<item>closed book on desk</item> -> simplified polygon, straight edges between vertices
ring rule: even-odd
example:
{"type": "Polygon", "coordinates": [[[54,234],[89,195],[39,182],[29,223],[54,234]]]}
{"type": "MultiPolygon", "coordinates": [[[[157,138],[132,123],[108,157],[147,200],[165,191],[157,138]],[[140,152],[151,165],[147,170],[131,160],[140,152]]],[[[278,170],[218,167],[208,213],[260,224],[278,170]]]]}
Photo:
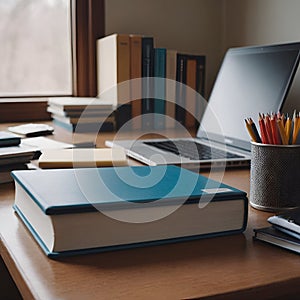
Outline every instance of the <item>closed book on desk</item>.
{"type": "Polygon", "coordinates": [[[95,123],[100,125],[106,122],[114,122],[114,117],[111,115],[100,115],[89,117],[85,116],[87,115],[75,117],[65,117],[52,114],[52,116],[51,114],[52,119],[57,120],[63,123],[68,124],[72,124],[77,125],[78,123],[83,124],[88,124],[95,123]]]}
{"type": "Polygon", "coordinates": [[[67,168],[90,167],[98,167],[119,166],[123,166],[127,165],[127,158],[124,150],[120,148],[87,148],[83,149],[77,148],[75,149],[55,149],[43,151],[43,152],[38,161],[38,166],[43,169],[52,168],[67,168]]]}
{"type": "Polygon", "coordinates": [[[272,216],[268,218],[268,222],[270,223],[279,230],[280,230],[299,239],[300,239],[300,208],[294,208],[296,209],[291,209],[279,214],[272,216]]]}
{"type": "Polygon", "coordinates": [[[66,112],[66,115],[69,115],[69,112],[76,112],[81,113],[85,111],[89,113],[97,111],[113,111],[114,107],[112,100],[103,100],[98,98],[92,97],[52,97],[48,99],[48,105],[53,109],[66,112]]]}
{"type": "Polygon", "coordinates": [[[153,167],[143,166],[137,167],[60,169],[27,171],[16,171],[12,172],[16,185],[15,210],[41,247],[49,257],[110,250],[175,242],[242,232],[246,228],[248,203],[245,193],[229,186],[208,179],[193,172],[174,166],[157,166],[153,167]]]}
{"type": "Polygon", "coordinates": [[[53,115],[64,117],[80,117],[83,113],[85,117],[105,116],[106,116],[110,115],[113,111],[113,106],[112,104],[110,108],[106,108],[100,109],[101,108],[90,110],[92,109],[85,109],[87,110],[81,109],[72,109],[70,110],[50,105],[50,106],[47,107],[47,111],[53,115]]]}
{"type": "Polygon", "coordinates": [[[38,148],[24,145],[20,145],[18,146],[0,147],[0,167],[11,164],[17,164],[28,163],[31,161],[30,160],[34,159],[40,155],[40,152],[38,148]]]}
{"type": "Polygon", "coordinates": [[[0,147],[17,146],[20,144],[21,140],[22,139],[18,136],[12,133],[7,132],[3,131],[0,131],[0,147]]]}
{"type": "Polygon", "coordinates": [[[82,123],[74,124],[62,122],[62,121],[57,118],[53,119],[53,124],[72,132],[82,133],[93,132],[91,133],[100,132],[110,132],[115,130],[115,122],[109,122],[111,121],[100,123],[101,122],[91,123],[82,123]]]}
{"type": "Polygon", "coordinates": [[[254,237],[255,240],[258,240],[274,245],[300,254],[300,240],[297,238],[278,230],[272,226],[268,227],[259,229],[254,229],[255,234],[254,237]]]}

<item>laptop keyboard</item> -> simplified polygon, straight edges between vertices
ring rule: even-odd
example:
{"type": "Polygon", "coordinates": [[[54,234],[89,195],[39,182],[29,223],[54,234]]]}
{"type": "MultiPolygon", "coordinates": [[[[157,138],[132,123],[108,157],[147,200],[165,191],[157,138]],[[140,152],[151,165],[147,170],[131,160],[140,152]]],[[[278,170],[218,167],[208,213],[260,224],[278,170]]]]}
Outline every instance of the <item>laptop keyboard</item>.
{"type": "Polygon", "coordinates": [[[192,160],[202,160],[217,159],[221,159],[242,158],[242,156],[232,153],[221,150],[220,149],[212,148],[206,145],[197,143],[192,141],[182,140],[177,140],[175,141],[154,141],[144,142],[145,144],[156,147],[156,148],[161,149],[192,160]]]}

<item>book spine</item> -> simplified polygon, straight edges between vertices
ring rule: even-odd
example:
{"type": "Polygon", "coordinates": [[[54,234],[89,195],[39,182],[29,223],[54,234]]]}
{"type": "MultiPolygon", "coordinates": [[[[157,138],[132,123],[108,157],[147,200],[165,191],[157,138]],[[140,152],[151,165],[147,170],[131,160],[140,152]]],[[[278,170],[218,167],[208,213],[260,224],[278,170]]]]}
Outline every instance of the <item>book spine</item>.
{"type": "Polygon", "coordinates": [[[195,126],[195,119],[194,115],[196,111],[196,79],[197,67],[197,63],[196,59],[189,58],[187,59],[186,68],[186,85],[190,88],[187,88],[185,97],[186,103],[185,123],[185,127],[188,128],[194,128],[195,126]]]}
{"type": "MultiPolygon", "coordinates": [[[[97,40],[97,69],[98,97],[105,99],[106,98],[111,99],[114,105],[117,106],[127,103],[130,99],[129,78],[130,80],[130,51],[129,34],[113,34],[97,40]]],[[[129,114],[128,120],[132,117],[129,114]]]]}
{"type": "Polygon", "coordinates": [[[119,129],[123,126],[126,126],[122,129],[125,130],[130,130],[132,129],[130,125],[132,124],[125,124],[130,120],[129,116],[131,116],[132,109],[131,105],[125,104],[120,106],[119,106],[116,111],[116,128],[119,129]]]}
{"type": "Polygon", "coordinates": [[[131,119],[131,114],[130,91],[130,81],[129,83],[130,77],[130,36],[127,34],[118,34],[117,37],[117,84],[118,82],[117,89],[117,100],[118,106],[116,115],[117,117],[117,127],[118,129],[127,122],[131,119]],[[126,111],[126,114],[123,112],[126,111]]]}
{"type": "Polygon", "coordinates": [[[186,59],[185,55],[179,54],[177,54],[177,64],[176,77],[176,81],[180,83],[178,85],[177,83],[176,92],[176,109],[175,111],[176,121],[184,126],[185,124],[185,98],[186,70],[186,59]]]}
{"type": "Polygon", "coordinates": [[[151,115],[153,112],[153,99],[150,95],[152,94],[153,90],[152,82],[149,77],[153,77],[153,54],[154,42],[152,37],[142,37],[142,75],[143,79],[142,84],[142,110],[143,118],[142,125],[143,129],[149,129],[153,128],[153,116],[151,115]],[[147,114],[151,114],[148,117],[147,114]]]}
{"type": "MultiPolygon", "coordinates": [[[[205,97],[205,83],[206,57],[203,55],[198,55],[197,64],[196,84],[196,90],[204,99],[205,97]]],[[[197,118],[196,123],[196,127],[200,126],[199,125],[199,121],[200,121],[203,114],[203,110],[200,108],[204,106],[198,104],[196,108],[196,114],[197,118]]]]}
{"type": "MultiPolygon", "coordinates": [[[[142,37],[137,35],[130,35],[130,79],[140,79],[142,76],[142,37]]],[[[139,130],[142,126],[141,122],[142,104],[142,88],[140,80],[132,80],[130,84],[130,88],[131,110],[131,115],[133,119],[132,122],[132,129],[139,130]]]]}
{"type": "Polygon", "coordinates": [[[154,129],[165,129],[165,110],[166,112],[165,105],[165,87],[166,67],[166,48],[155,48],[154,51],[154,92],[155,96],[154,103],[154,129]]]}
{"type": "Polygon", "coordinates": [[[176,120],[187,128],[195,128],[199,126],[199,121],[202,115],[201,107],[203,106],[199,101],[200,97],[197,93],[204,97],[205,77],[205,56],[201,55],[179,54],[177,56],[177,73],[176,77],[177,81],[184,85],[177,87],[176,96],[176,104],[178,104],[176,107],[176,120]]]}
{"type": "Polygon", "coordinates": [[[118,100],[117,85],[118,81],[117,80],[117,65],[118,61],[117,54],[117,45],[118,35],[114,33],[113,35],[107,36],[97,40],[97,79],[98,93],[98,97],[102,98],[109,93],[109,97],[113,100],[113,104],[117,105],[118,100]]]}
{"type": "Polygon", "coordinates": [[[130,39],[129,35],[125,34],[118,34],[117,37],[117,72],[118,94],[118,104],[127,104],[130,98],[129,79],[130,81],[130,39]]]}
{"type": "Polygon", "coordinates": [[[177,55],[177,51],[173,50],[167,50],[166,59],[166,78],[169,79],[166,83],[166,115],[168,116],[166,119],[166,128],[174,128],[175,126],[175,110],[176,88],[176,77],[177,55]]]}

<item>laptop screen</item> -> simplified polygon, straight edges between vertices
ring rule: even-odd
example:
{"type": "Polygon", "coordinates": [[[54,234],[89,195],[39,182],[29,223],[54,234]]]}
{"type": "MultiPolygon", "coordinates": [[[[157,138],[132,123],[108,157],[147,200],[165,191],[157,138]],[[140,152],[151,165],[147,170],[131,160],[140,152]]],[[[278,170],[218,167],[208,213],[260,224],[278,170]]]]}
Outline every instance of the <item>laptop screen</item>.
{"type": "Polygon", "coordinates": [[[300,43],[255,47],[235,48],[229,49],[226,54],[214,86],[206,109],[203,117],[196,137],[207,138],[248,150],[250,149],[250,139],[245,127],[244,119],[250,117],[257,122],[259,112],[263,113],[276,112],[281,109],[298,66],[300,43]]]}

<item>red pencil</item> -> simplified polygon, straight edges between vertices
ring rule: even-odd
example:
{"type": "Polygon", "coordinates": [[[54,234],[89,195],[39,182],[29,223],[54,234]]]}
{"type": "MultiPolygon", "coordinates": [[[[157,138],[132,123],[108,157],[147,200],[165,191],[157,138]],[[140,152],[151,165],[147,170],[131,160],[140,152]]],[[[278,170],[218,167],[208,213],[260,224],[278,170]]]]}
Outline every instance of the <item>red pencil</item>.
{"type": "Polygon", "coordinates": [[[272,135],[274,144],[278,145],[281,144],[281,141],[278,128],[277,125],[276,118],[272,113],[270,120],[272,135]]]}
{"type": "Polygon", "coordinates": [[[272,133],[272,131],[270,121],[270,116],[268,115],[266,115],[264,119],[265,123],[266,133],[267,131],[267,137],[270,144],[274,144],[272,133]]]}
{"type": "Polygon", "coordinates": [[[265,125],[265,123],[261,114],[259,112],[259,124],[261,135],[262,143],[267,144],[269,144],[270,143],[268,137],[265,125]]]}

